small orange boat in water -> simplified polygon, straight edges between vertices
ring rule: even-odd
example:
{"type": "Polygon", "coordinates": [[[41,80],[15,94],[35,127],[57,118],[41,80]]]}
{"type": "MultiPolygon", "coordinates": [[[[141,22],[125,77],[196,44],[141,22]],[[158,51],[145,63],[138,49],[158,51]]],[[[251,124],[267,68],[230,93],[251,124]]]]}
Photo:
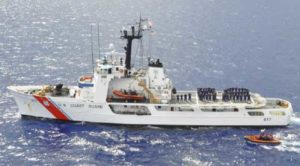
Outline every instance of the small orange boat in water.
{"type": "Polygon", "coordinates": [[[244,136],[245,140],[247,140],[249,142],[261,144],[277,145],[281,144],[280,140],[276,138],[272,137],[274,136],[270,134],[261,133],[263,134],[255,135],[250,135],[244,136]]]}
{"type": "Polygon", "coordinates": [[[144,98],[144,96],[139,95],[135,92],[130,92],[130,91],[128,92],[124,90],[125,91],[117,90],[113,90],[113,94],[125,100],[143,100],[144,98]]]}

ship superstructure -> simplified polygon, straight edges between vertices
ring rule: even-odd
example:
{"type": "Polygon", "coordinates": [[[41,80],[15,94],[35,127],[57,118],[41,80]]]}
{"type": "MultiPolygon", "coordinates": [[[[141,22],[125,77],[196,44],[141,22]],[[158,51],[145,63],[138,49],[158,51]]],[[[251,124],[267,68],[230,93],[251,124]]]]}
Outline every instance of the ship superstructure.
{"type": "Polygon", "coordinates": [[[114,53],[97,60],[93,75],[81,76],[78,80],[78,86],[65,86],[61,84],[56,85],[36,86],[12,86],[8,87],[14,97],[19,108],[21,115],[49,118],[74,121],[82,121],[102,123],[146,125],[177,125],[200,126],[285,126],[289,124],[292,112],[292,107],[291,103],[285,100],[277,98],[264,98],[260,94],[251,92],[247,89],[243,88],[230,88],[220,91],[213,88],[203,87],[193,91],[180,91],[173,87],[172,82],[167,75],[162,62],[158,59],[148,59],[147,66],[136,70],[131,64],[131,53],[133,40],[141,40],[146,29],[141,18],[136,25],[130,27],[130,30],[121,30],[121,36],[127,43],[125,47],[125,57],[114,53]]]}

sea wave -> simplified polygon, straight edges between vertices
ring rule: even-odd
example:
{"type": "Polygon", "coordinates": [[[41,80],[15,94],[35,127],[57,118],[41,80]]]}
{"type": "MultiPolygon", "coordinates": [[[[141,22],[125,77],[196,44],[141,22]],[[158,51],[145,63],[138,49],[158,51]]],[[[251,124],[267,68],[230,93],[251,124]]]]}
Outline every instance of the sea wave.
{"type": "Polygon", "coordinates": [[[119,144],[111,146],[111,147],[97,143],[90,141],[87,140],[87,139],[76,136],[71,141],[72,144],[78,146],[79,146],[85,149],[95,149],[100,150],[104,152],[113,156],[124,156],[126,154],[122,149],[126,147],[126,145],[124,144],[119,144]]]}

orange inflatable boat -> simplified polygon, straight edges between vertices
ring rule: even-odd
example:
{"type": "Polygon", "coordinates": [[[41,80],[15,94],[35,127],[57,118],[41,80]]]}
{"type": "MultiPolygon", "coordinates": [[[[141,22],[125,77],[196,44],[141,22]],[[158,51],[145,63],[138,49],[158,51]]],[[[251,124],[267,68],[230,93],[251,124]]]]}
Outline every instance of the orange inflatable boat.
{"type": "Polygon", "coordinates": [[[282,142],[280,142],[279,139],[275,138],[270,134],[264,134],[266,135],[259,134],[261,135],[250,135],[244,136],[245,140],[249,141],[250,142],[262,144],[278,145],[282,142]]]}
{"type": "Polygon", "coordinates": [[[124,92],[120,90],[113,90],[113,94],[123,99],[128,100],[143,100],[144,98],[144,96],[137,95],[136,93],[131,93],[124,91],[126,92],[124,92]]]}

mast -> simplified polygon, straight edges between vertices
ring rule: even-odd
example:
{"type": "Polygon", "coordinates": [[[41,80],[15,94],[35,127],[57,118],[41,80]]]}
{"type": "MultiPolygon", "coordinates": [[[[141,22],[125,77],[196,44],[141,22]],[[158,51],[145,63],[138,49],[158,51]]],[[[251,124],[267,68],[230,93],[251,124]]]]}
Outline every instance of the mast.
{"type": "Polygon", "coordinates": [[[92,60],[92,70],[94,76],[94,60],[93,47],[93,25],[91,25],[91,46],[92,60]]]}
{"type": "Polygon", "coordinates": [[[98,49],[99,53],[98,51],[99,55],[99,60],[100,58],[100,50],[101,52],[100,45],[100,38],[99,27],[99,23],[97,27],[98,29],[97,28],[98,32],[98,47],[99,51],[98,49]]]}
{"type": "Polygon", "coordinates": [[[127,44],[124,48],[126,52],[125,66],[127,70],[130,70],[131,68],[131,55],[132,45],[132,41],[135,39],[141,39],[142,37],[142,32],[141,25],[142,19],[140,18],[138,26],[138,29],[136,33],[135,28],[135,26],[131,26],[131,32],[129,32],[126,30],[122,30],[121,33],[121,39],[125,39],[127,40],[127,44]]]}

